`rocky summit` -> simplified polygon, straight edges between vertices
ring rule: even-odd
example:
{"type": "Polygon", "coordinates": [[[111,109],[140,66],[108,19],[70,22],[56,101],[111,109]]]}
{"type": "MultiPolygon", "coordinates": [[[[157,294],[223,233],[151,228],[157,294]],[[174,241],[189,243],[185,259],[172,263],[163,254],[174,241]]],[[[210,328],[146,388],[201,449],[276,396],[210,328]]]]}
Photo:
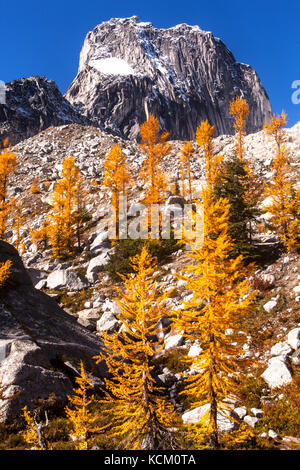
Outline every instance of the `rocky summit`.
{"type": "Polygon", "coordinates": [[[162,128],[170,133],[172,139],[194,139],[196,129],[202,120],[208,119],[215,128],[216,135],[233,133],[232,122],[228,109],[230,101],[237,95],[242,96],[247,100],[251,110],[247,125],[247,132],[255,132],[261,129],[271,113],[270,102],[257,74],[251,66],[236,62],[234,56],[222,41],[211,33],[201,30],[199,26],[191,26],[182,24],[166,29],[155,28],[151,23],[140,22],[137,16],[129,18],[111,20],[100,24],[87,34],[81,53],[78,73],[66,94],[66,98],[89,118],[105,128],[129,139],[137,138],[139,134],[139,125],[146,120],[149,112],[159,117],[162,128]]]}

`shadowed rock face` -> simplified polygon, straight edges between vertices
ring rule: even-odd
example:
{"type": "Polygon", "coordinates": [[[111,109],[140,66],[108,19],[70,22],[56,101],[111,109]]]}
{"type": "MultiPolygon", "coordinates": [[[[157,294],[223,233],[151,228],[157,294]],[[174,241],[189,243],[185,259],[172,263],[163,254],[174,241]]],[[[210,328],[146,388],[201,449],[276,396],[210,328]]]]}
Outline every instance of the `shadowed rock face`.
{"type": "Polygon", "coordinates": [[[51,126],[57,126],[71,123],[86,124],[87,120],[75,110],[62,95],[54,82],[42,77],[30,77],[16,80],[6,84],[6,104],[0,104],[0,142],[8,137],[10,142],[13,145],[36,134],[41,131],[51,126]]]}
{"type": "Polygon", "coordinates": [[[271,109],[268,97],[254,69],[250,66],[236,62],[234,57],[221,40],[214,37],[212,33],[203,31],[197,26],[180,25],[167,29],[157,29],[150,23],[141,23],[137,17],[122,19],[112,19],[99,25],[87,34],[80,56],[80,61],[78,74],[66,93],[66,97],[72,104],[76,104],[87,117],[126,138],[132,139],[138,136],[139,126],[147,117],[149,112],[159,117],[163,128],[169,131],[172,139],[194,139],[195,131],[201,120],[208,119],[211,124],[215,125],[216,134],[233,134],[232,120],[228,112],[229,102],[237,95],[245,97],[250,105],[251,111],[247,126],[247,132],[255,132],[261,129],[269,116],[271,109]]]}
{"type": "Polygon", "coordinates": [[[101,346],[99,339],[85,328],[78,324],[75,318],[63,311],[52,298],[34,288],[31,280],[16,250],[10,245],[4,242],[0,242],[0,264],[8,259],[13,262],[11,275],[0,295],[0,381],[4,386],[12,383],[7,392],[8,396],[20,390],[19,396],[13,400],[0,404],[0,421],[11,421],[19,417],[21,408],[26,405],[34,406],[34,399],[47,399],[50,394],[55,394],[58,400],[66,399],[66,394],[70,394],[73,386],[74,370],[70,364],[77,365],[81,359],[88,369],[92,370],[94,376],[103,377],[106,369],[103,363],[96,365],[92,357],[98,354],[101,346]]]}

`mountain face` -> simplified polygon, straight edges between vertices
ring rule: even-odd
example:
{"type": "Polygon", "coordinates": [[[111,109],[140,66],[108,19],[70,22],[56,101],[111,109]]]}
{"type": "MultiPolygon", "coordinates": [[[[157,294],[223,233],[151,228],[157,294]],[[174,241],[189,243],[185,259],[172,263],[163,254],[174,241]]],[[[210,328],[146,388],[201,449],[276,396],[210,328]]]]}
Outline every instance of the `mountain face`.
{"type": "Polygon", "coordinates": [[[42,77],[30,77],[16,80],[6,84],[6,104],[0,104],[0,142],[8,137],[11,144],[15,144],[20,141],[30,137],[51,126],[57,126],[71,123],[86,124],[87,120],[75,110],[62,95],[54,82],[42,77]]]}
{"type": "Polygon", "coordinates": [[[245,97],[250,105],[251,112],[248,120],[247,133],[259,131],[270,115],[271,109],[270,102],[257,74],[251,66],[236,62],[233,55],[221,40],[195,26],[183,24],[167,29],[157,29],[150,23],[140,22],[137,17],[122,19],[112,19],[99,25],[87,34],[80,56],[79,72],[66,93],[66,98],[82,112],[96,123],[129,139],[137,138],[140,124],[152,113],[160,118],[162,128],[169,131],[171,139],[194,139],[195,131],[201,120],[208,119],[215,127],[216,135],[233,133],[232,120],[228,112],[229,102],[237,95],[245,97]]]}

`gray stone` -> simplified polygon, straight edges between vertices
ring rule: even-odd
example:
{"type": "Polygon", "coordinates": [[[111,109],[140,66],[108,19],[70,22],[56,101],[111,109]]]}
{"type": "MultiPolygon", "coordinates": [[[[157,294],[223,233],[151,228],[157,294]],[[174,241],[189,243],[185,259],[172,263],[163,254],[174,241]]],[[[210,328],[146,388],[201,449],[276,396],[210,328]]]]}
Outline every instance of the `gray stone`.
{"type": "Polygon", "coordinates": [[[285,385],[289,384],[292,380],[292,375],[288,367],[283,360],[279,357],[274,357],[268,362],[269,366],[268,367],[261,376],[268,384],[270,388],[278,388],[285,385]]]}
{"type": "Polygon", "coordinates": [[[109,332],[113,332],[120,324],[120,323],[111,312],[104,312],[100,319],[97,322],[97,331],[101,333],[105,331],[109,332]]]}
{"type": "Polygon", "coordinates": [[[287,341],[290,346],[295,350],[296,350],[300,349],[300,328],[295,328],[289,332],[287,337],[287,341]]]}
{"type": "Polygon", "coordinates": [[[255,427],[258,421],[258,418],[257,417],[253,417],[248,415],[244,417],[244,422],[253,428],[255,427]]]}
{"type": "Polygon", "coordinates": [[[262,418],[263,414],[263,411],[260,409],[255,408],[251,408],[251,411],[255,417],[260,418],[262,418]]]}
{"type": "Polygon", "coordinates": [[[87,270],[87,275],[89,278],[92,273],[96,274],[100,272],[107,263],[108,262],[108,258],[107,253],[103,253],[99,255],[91,259],[91,260],[89,263],[87,270]]]}
{"type": "MultiPolygon", "coordinates": [[[[232,410],[223,409],[222,411],[218,411],[217,416],[217,422],[219,430],[225,432],[231,432],[239,427],[238,421],[238,417],[232,410]]],[[[210,407],[210,404],[205,404],[194,409],[186,412],[182,415],[182,419],[185,424],[195,424],[199,422],[202,417],[207,414],[207,419],[208,419],[210,407]]]]}
{"type": "Polygon", "coordinates": [[[96,323],[100,316],[100,314],[98,310],[91,308],[77,312],[78,318],[78,322],[85,327],[92,330],[92,331],[96,329],[96,323]]]}
{"type": "Polygon", "coordinates": [[[47,278],[47,287],[50,289],[60,289],[65,288],[70,291],[74,291],[81,290],[88,287],[88,280],[83,276],[74,272],[62,269],[52,271],[47,278]]]}
{"type": "Polygon", "coordinates": [[[10,244],[0,241],[0,263],[10,259],[12,263],[11,274],[1,295],[0,310],[0,380],[4,386],[9,385],[8,394],[18,391],[22,392],[16,398],[7,402],[1,410],[0,421],[13,421],[19,417],[21,408],[26,405],[33,407],[35,399],[47,399],[50,394],[55,394],[58,400],[65,400],[67,394],[72,393],[73,384],[68,375],[63,364],[66,358],[78,364],[82,360],[88,369],[92,369],[94,374],[99,377],[103,377],[106,373],[106,368],[102,361],[98,366],[92,358],[99,353],[101,346],[99,338],[77,323],[76,319],[62,310],[54,300],[42,292],[34,288],[31,280],[16,250],[10,244]]]}
{"type": "Polygon", "coordinates": [[[247,415],[247,411],[246,407],[236,407],[238,408],[234,408],[234,412],[238,415],[241,420],[247,415]]]}

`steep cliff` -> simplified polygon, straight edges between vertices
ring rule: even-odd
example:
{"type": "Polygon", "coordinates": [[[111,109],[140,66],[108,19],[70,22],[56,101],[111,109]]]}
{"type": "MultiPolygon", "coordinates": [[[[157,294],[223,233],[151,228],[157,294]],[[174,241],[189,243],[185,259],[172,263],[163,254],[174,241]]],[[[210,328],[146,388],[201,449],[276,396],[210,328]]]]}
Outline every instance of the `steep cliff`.
{"type": "Polygon", "coordinates": [[[216,127],[216,135],[232,133],[232,121],[228,112],[229,103],[234,96],[239,95],[246,97],[251,109],[247,127],[248,132],[259,131],[268,118],[271,110],[270,102],[257,74],[251,66],[236,62],[233,55],[221,40],[195,26],[183,24],[167,29],[157,29],[150,23],[140,22],[137,17],[121,19],[112,19],[99,25],[87,34],[80,56],[79,72],[66,93],[66,98],[80,109],[86,116],[109,130],[113,130],[123,137],[131,139],[137,137],[139,126],[146,118],[149,111],[159,117],[163,128],[169,131],[172,139],[193,139],[197,125],[204,119],[208,119],[216,127]]]}

